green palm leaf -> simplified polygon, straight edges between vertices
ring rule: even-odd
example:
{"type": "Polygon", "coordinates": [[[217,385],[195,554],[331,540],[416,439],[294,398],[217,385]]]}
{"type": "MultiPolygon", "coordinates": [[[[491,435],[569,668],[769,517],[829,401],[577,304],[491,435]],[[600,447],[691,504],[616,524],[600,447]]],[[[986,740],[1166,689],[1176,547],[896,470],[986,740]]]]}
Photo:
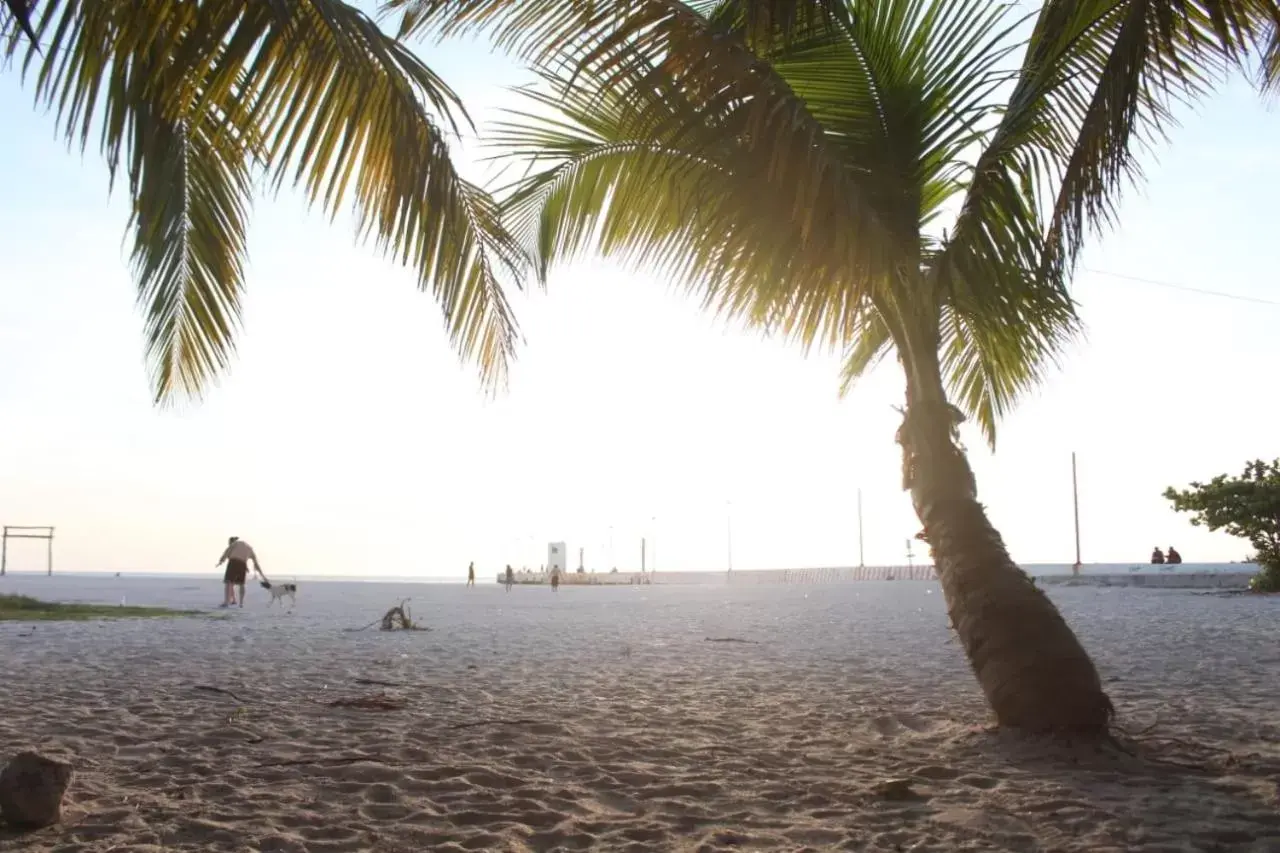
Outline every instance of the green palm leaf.
{"type": "Polygon", "coordinates": [[[1027,95],[1051,106],[1044,122],[1053,128],[1052,144],[1041,143],[1058,173],[1057,190],[1045,239],[1048,251],[1045,261],[1052,275],[1069,278],[1081,245],[1089,232],[1113,223],[1118,190],[1141,175],[1134,156],[1134,142],[1158,138],[1168,124],[1167,101],[1199,99],[1227,71],[1240,66],[1251,49],[1264,48],[1266,36],[1280,26],[1280,5],[1272,0],[1185,0],[1069,3],[1059,0],[1046,3],[1027,55],[1040,69],[1022,79],[1035,81],[1027,95]]]}
{"type": "Polygon", "coordinates": [[[1049,2],[1041,10],[1007,108],[977,161],[959,217],[930,264],[929,274],[950,308],[944,359],[960,401],[994,444],[995,420],[1042,377],[1063,343],[1078,331],[1078,321],[1067,290],[1080,246],[1089,232],[1110,224],[1121,187],[1141,177],[1133,153],[1134,141],[1152,142],[1167,124],[1169,100],[1199,97],[1255,41],[1273,3],[1153,3],[1098,0],[1094,2],[1049,2]],[[1025,330],[1024,340],[1009,340],[1008,327],[1025,330]],[[964,333],[986,326],[1000,335],[964,333]],[[961,342],[968,340],[974,351],[961,353],[961,342]]]}
{"type": "MultiPolygon", "coordinates": [[[[251,185],[247,151],[238,145],[235,135],[220,132],[205,116],[183,116],[171,121],[158,109],[147,109],[140,100],[128,116],[131,140],[130,191],[134,200],[133,227],[134,234],[133,261],[139,289],[139,302],[146,318],[147,354],[157,401],[199,395],[229,360],[241,310],[247,208],[251,185]]],[[[136,74],[150,74],[149,69],[139,68],[136,74]]]]}
{"type": "MultiPolygon", "coordinates": [[[[1134,144],[1155,140],[1168,122],[1168,101],[1198,97],[1280,18],[1280,8],[1271,0],[1218,0],[1158,2],[1147,0],[1052,0],[1043,5],[1004,116],[978,160],[964,206],[937,267],[941,277],[952,273],[951,258],[963,254],[979,267],[1012,253],[1043,267],[1042,274],[1065,286],[1086,233],[1111,223],[1119,190],[1141,176],[1133,152],[1134,144]],[[1054,199],[1047,210],[1041,199],[1054,199]]],[[[983,276],[974,268],[966,279],[946,281],[948,287],[983,288],[983,276]]],[[[994,291],[988,302],[1002,298],[994,291]]]]}
{"type": "Polygon", "coordinates": [[[35,31],[48,51],[28,45],[23,66],[34,76],[37,99],[54,109],[65,134],[85,148],[100,119],[102,148],[113,176],[122,158],[130,164],[130,186],[135,205],[135,265],[148,322],[148,349],[158,401],[198,395],[230,360],[239,316],[247,188],[252,169],[263,169],[274,186],[298,186],[331,217],[349,204],[357,212],[360,236],[371,238],[383,253],[417,270],[420,285],[441,304],[449,336],[460,353],[477,365],[487,388],[501,387],[519,334],[502,286],[523,268],[518,243],[503,229],[493,199],[457,175],[438,118],[452,130],[455,116],[466,119],[455,95],[415,55],[353,6],[336,0],[228,0],[216,3],[191,0],[52,0],[41,5],[35,31]],[[168,189],[151,178],[160,174],[176,178],[168,189]]]}
{"type": "MultiPolygon", "coordinates": [[[[496,141],[535,169],[510,198],[511,226],[545,264],[593,248],[679,278],[723,314],[800,338],[801,342],[851,348],[845,387],[906,334],[907,304],[926,305],[923,322],[938,326],[938,304],[917,276],[900,277],[898,268],[921,264],[919,232],[965,185],[959,157],[978,140],[993,111],[990,94],[997,85],[1012,25],[996,4],[979,0],[941,5],[909,0],[897,3],[869,3],[843,18],[775,41],[769,65],[785,82],[794,107],[819,123],[846,183],[875,210],[877,241],[847,208],[829,207],[800,221],[761,199],[788,198],[788,182],[796,178],[777,167],[791,147],[778,151],[752,134],[751,106],[743,100],[693,90],[659,58],[635,74],[632,85],[620,88],[614,71],[590,65],[546,72],[535,111],[521,113],[500,129],[496,141]],[[685,129],[696,121],[703,126],[696,136],[685,129]],[[853,243],[875,241],[870,252],[853,243]]],[[[955,382],[968,388],[974,414],[991,407],[972,393],[975,388],[1012,388],[1024,385],[975,384],[976,373],[954,357],[955,382]]],[[[1038,353],[1039,330],[1028,330],[1027,353],[1038,353]]],[[[994,341],[975,332],[958,340],[994,341]]]]}
{"type": "Polygon", "coordinates": [[[659,104],[673,112],[698,110],[676,81],[625,94],[583,76],[566,91],[548,71],[549,86],[525,93],[540,109],[515,114],[487,135],[500,152],[529,161],[532,172],[507,190],[504,202],[508,224],[544,270],[552,263],[593,251],[674,279],[697,291],[707,305],[727,316],[770,327],[809,343],[822,338],[830,345],[846,339],[855,322],[866,280],[843,252],[846,244],[824,242],[784,214],[758,202],[778,191],[787,174],[774,172],[754,147],[741,143],[741,117],[731,112],[714,120],[723,138],[716,150],[700,144],[690,150],[677,143],[683,138],[674,122],[661,122],[667,134],[657,133],[649,121],[659,104]],[[827,310],[844,294],[847,311],[827,310]],[[758,215],[741,216],[749,205],[758,215]]]}
{"type": "MultiPolygon", "coordinates": [[[[5,0],[5,6],[11,18],[32,43],[37,41],[36,35],[32,27],[30,14],[31,4],[26,0],[5,0]]],[[[0,33],[5,28],[0,24],[0,33]]]]}
{"type": "Polygon", "coordinates": [[[1264,90],[1273,93],[1280,88],[1280,25],[1273,25],[1263,53],[1260,83],[1264,90]]]}
{"type": "Polygon", "coordinates": [[[858,381],[883,360],[894,347],[890,329],[879,312],[869,312],[863,316],[863,326],[857,330],[853,336],[852,343],[846,350],[840,377],[840,395],[844,396],[851,392],[858,381]]]}
{"type": "MultiPolygon", "coordinates": [[[[824,246],[820,254],[842,254],[849,268],[864,271],[890,264],[880,253],[890,245],[854,173],[845,168],[822,127],[775,69],[752,51],[732,16],[721,15],[714,22],[678,0],[435,0],[390,0],[389,6],[402,12],[402,33],[433,31],[442,36],[479,32],[550,74],[556,95],[578,87],[594,93],[625,92],[643,108],[635,123],[647,135],[677,143],[687,155],[715,159],[721,151],[729,121],[740,144],[749,140],[757,158],[769,171],[775,215],[797,221],[806,243],[824,246]],[[675,111],[653,92],[675,93],[689,106],[675,111]]],[[[751,20],[760,21],[775,13],[777,25],[792,24],[789,40],[817,21],[828,23],[828,10],[843,10],[843,3],[830,0],[778,3],[751,20]]],[[[753,4],[763,10],[772,0],[753,4]]]]}

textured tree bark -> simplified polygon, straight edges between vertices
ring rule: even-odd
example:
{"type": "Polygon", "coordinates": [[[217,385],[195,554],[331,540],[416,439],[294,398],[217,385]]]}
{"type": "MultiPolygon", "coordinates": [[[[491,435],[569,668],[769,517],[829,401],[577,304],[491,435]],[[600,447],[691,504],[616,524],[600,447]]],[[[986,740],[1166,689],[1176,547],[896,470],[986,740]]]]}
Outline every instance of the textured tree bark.
{"type": "Polygon", "coordinates": [[[1000,726],[1038,733],[1059,733],[1104,734],[1115,711],[1090,658],[1053,603],[1011,559],[999,533],[994,529],[977,497],[972,471],[956,436],[962,414],[947,402],[936,357],[932,363],[908,365],[908,403],[898,438],[904,453],[904,482],[923,527],[920,537],[930,545],[952,623],[971,665],[1000,726]]]}

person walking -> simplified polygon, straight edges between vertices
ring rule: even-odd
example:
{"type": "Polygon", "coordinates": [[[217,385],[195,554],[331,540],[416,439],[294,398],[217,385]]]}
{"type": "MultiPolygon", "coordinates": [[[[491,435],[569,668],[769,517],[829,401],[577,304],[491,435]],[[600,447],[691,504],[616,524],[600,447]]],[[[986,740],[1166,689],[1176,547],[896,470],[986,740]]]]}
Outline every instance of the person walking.
{"type": "Polygon", "coordinates": [[[471,587],[475,585],[475,573],[474,562],[470,562],[468,569],[467,586],[471,587]]]}
{"type": "Polygon", "coordinates": [[[238,606],[243,607],[246,580],[248,573],[248,563],[252,560],[254,572],[265,580],[255,551],[249,544],[238,537],[233,536],[228,539],[228,545],[217,564],[219,566],[226,564],[223,580],[224,584],[224,600],[220,607],[226,608],[238,603],[238,606]]]}
{"type": "Polygon", "coordinates": [[[505,571],[505,582],[506,590],[509,594],[514,583],[514,575],[512,567],[508,564],[505,571]]]}

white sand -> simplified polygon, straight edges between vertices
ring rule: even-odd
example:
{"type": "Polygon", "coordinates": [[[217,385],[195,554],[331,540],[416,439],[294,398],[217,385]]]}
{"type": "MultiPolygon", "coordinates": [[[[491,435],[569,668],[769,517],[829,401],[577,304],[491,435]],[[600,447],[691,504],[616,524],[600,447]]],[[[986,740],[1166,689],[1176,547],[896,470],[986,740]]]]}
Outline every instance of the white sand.
{"type": "MultiPolygon", "coordinates": [[[[1280,724],[1280,600],[1124,589],[1056,589],[1052,593],[1095,656],[1126,726],[1140,728],[1160,717],[1143,750],[1162,759],[1202,763],[1205,773],[1119,755],[1030,745],[985,732],[986,708],[946,625],[936,584],[898,582],[813,587],[550,589],[303,583],[295,613],[268,610],[262,590],[230,618],[0,626],[0,757],[28,747],[71,759],[77,770],[63,824],[23,837],[0,834],[0,851],[231,851],[668,850],[1103,851],[1280,850],[1280,724]],[[403,594],[432,633],[342,632],[373,620],[403,594]],[[324,701],[383,692],[409,702],[399,711],[338,710],[324,701]],[[909,778],[915,797],[892,801],[875,792],[878,782],[909,778]],[[759,644],[705,643],[707,636],[747,638],[759,644]],[[195,689],[199,684],[224,687],[243,699],[195,689]],[[357,678],[394,682],[392,687],[360,685],[357,678]]],[[[203,605],[220,595],[215,581],[10,577],[0,581],[0,591],[114,602],[203,605]]]]}

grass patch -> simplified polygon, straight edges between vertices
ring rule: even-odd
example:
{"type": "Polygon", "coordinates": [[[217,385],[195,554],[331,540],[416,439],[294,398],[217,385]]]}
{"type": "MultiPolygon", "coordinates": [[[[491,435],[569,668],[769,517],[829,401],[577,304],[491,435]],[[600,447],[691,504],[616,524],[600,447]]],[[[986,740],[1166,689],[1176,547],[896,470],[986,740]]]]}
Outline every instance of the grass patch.
{"type": "Polygon", "coordinates": [[[0,621],[83,621],[103,619],[174,617],[198,615],[201,611],[184,611],[158,607],[109,605],[99,604],[46,602],[26,596],[5,594],[0,596],[0,621]]]}

